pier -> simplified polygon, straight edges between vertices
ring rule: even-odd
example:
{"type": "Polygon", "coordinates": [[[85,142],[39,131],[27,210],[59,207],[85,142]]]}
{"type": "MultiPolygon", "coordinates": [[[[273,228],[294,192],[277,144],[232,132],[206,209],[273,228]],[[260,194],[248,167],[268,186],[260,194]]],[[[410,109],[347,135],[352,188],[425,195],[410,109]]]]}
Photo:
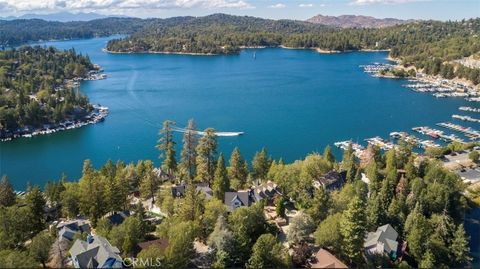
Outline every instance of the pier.
{"type": "Polygon", "coordinates": [[[480,138],[480,132],[474,129],[469,127],[465,127],[455,124],[447,122],[445,123],[438,123],[437,125],[444,128],[449,129],[462,133],[470,139],[472,140],[476,140],[480,138]]]}

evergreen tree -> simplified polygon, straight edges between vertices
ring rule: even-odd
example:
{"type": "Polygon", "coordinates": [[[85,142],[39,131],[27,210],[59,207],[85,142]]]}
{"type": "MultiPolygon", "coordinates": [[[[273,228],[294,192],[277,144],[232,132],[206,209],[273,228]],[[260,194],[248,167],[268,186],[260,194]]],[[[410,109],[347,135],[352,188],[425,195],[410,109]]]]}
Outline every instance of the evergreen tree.
{"type": "Polygon", "coordinates": [[[370,182],[368,188],[369,186],[369,191],[370,195],[372,195],[376,194],[380,191],[380,187],[381,183],[380,180],[380,176],[378,172],[377,162],[373,160],[367,165],[366,169],[365,174],[367,178],[368,178],[370,182]]]}
{"type": "Polygon", "coordinates": [[[241,188],[245,187],[248,175],[248,167],[246,162],[241,155],[240,150],[236,146],[231,155],[229,162],[229,167],[227,168],[228,174],[230,180],[231,186],[234,190],[242,189],[241,188]]]}
{"type": "Polygon", "coordinates": [[[322,185],[319,189],[316,189],[311,203],[311,207],[307,209],[307,213],[310,214],[310,215],[315,223],[318,224],[322,221],[328,216],[328,212],[331,206],[330,195],[325,189],[322,185]]]}
{"type": "Polygon", "coordinates": [[[144,163],[145,169],[143,173],[143,178],[141,179],[140,186],[140,192],[143,198],[146,199],[152,199],[152,204],[155,203],[155,199],[156,193],[158,189],[158,179],[154,172],[153,171],[153,163],[150,161],[145,161],[144,163]]]}
{"type": "Polygon", "coordinates": [[[101,181],[99,173],[95,171],[89,159],[84,162],[82,177],[79,182],[79,208],[81,213],[87,216],[91,221],[95,228],[97,220],[101,218],[106,212],[106,202],[104,192],[105,194],[104,186],[101,181]]]}
{"type": "Polygon", "coordinates": [[[198,221],[204,212],[205,206],[204,196],[198,194],[194,185],[190,184],[191,185],[187,185],[185,192],[185,196],[177,213],[180,220],[185,221],[198,221]]]}
{"type": "Polygon", "coordinates": [[[224,160],[223,155],[224,154],[220,153],[219,159],[218,159],[214,177],[214,180],[212,188],[213,190],[213,196],[219,200],[223,200],[225,192],[229,190],[230,186],[230,184],[227,173],[224,160]]]}
{"type": "Polygon", "coordinates": [[[331,149],[330,145],[327,145],[324,150],[322,157],[324,160],[332,164],[335,163],[335,158],[331,150],[331,149]]]}
{"type": "Polygon", "coordinates": [[[15,204],[15,194],[12,186],[7,176],[3,176],[0,182],[0,206],[11,206],[15,204]]]}
{"type": "Polygon", "coordinates": [[[290,258],[280,243],[277,243],[276,239],[273,235],[269,234],[262,234],[257,240],[252,249],[252,254],[246,266],[248,268],[284,268],[289,267],[289,260],[290,258]]]}
{"type": "Polygon", "coordinates": [[[419,264],[419,268],[435,268],[435,257],[431,251],[429,250],[427,250],[427,251],[423,257],[419,264]]]}
{"type": "Polygon", "coordinates": [[[196,170],[196,175],[195,180],[202,182],[207,182],[210,186],[213,182],[215,169],[216,156],[217,146],[217,141],[214,129],[209,128],[204,131],[204,136],[200,139],[199,143],[196,148],[197,155],[196,160],[197,167],[196,170]]]}
{"type": "Polygon", "coordinates": [[[43,194],[38,186],[30,188],[25,196],[25,202],[28,208],[31,212],[33,217],[31,220],[32,226],[32,232],[39,232],[45,228],[45,224],[46,220],[45,211],[44,211],[46,204],[45,198],[44,198],[43,194]]]}
{"type": "Polygon", "coordinates": [[[199,228],[196,228],[193,222],[189,221],[187,222],[181,222],[170,226],[168,232],[168,240],[169,244],[165,251],[165,264],[162,264],[162,267],[169,268],[187,268],[189,264],[195,253],[195,251],[193,243],[196,235],[196,230],[199,228]]]}
{"type": "Polygon", "coordinates": [[[38,234],[32,239],[32,240],[29,246],[29,252],[30,256],[36,260],[38,262],[42,264],[43,268],[46,268],[46,263],[49,259],[49,254],[52,243],[53,245],[54,239],[46,232],[42,232],[38,234]]]}
{"type": "Polygon", "coordinates": [[[198,143],[198,137],[196,133],[196,126],[194,120],[190,119],[183,137],[183,147],[181,153],[181,161],[180,166],[186,171],[189,178],[191,180],[195,177],[196,160],[196,147],[198,143]]]}
{"type": "Polygon", "coordinates": [[[472,260],[470,256],[469,257],[470,249],[468,244],[469,238],[466,236],[463,224],[459,224],[453,236],[452,244],[451,244],[450,248],[451,252],[451,256],[458,267],[459,266],[463,266],[465,265],[472,260]]]}
{"type": "Polygon", "coordinates": [[[256,152],[252,162],[253,174],[254,179],[264,181],[266,178],[270,165],[267,155],[266,149],[262,148],[261,152],[256,152]]]}
{"type": "Polygon", "coordinates": [[[163,159],[162,168],[166,170],[169,175],[173,175],[177,168],[175,147],[175,143],[173,139],[173,132],[172,127],[175,123],[169,120],[164,121],[163,126],[159,133],[161,137],[160,138],[156,147],[161,152],[159,157],[163,159]]]}
{"type": "Polygon", "coordinates": [[[350,263],[359,263],[361,259],[363,245],[365,238],[365,231],[366,224],[364,206],[362,202],[358,197],[354,197],[349,204],[346,210],[343,215],[343,220],[340,224],[340,231],[343,238],[343,252],[348,259],[349,259],[350,263]]]}
{"type": "Polygon", "coordinates": [[[285,205],[285,201],[286,201],[284,197],[283,196],[276,199],[276,212],[277,216],[284,218],[286,217],[286,213],[285,212],[286,210],[285,205]]]}

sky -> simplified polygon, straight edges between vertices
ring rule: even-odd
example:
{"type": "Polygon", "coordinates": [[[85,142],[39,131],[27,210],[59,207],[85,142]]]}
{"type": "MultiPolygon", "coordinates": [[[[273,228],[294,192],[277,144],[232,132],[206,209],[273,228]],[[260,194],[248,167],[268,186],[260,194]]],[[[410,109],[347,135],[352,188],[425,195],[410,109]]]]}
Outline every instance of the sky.
{"type": "Polygon", "coordinates": [[[371,16],[381,18],[420,19],[449,20],[457,20],[468,18],[480,17],[480,0],[348,0],[0,0],[0,17],[17,16],[28,13],[45,14],[66,11],[75,13],[82,12],[93,12],[106,15],[124,15],[143,18],[152,17],[195,16],[202,16],[215,13],[225,13],[237,15],[245,15],[276,19],[296,19],[303,20],[318,14],[335,16],[347,14],[371,16]]]}

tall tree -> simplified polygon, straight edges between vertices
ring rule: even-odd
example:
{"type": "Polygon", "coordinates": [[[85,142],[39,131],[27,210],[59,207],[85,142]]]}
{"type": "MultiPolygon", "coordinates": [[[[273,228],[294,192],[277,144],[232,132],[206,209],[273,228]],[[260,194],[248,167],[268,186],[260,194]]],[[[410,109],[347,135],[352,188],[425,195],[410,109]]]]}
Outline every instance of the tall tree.
{"type": "Polygon", "coordinates": [[[158,189],[158,179],[154,172],[153,171],[153,163],[150,161],[146,161],[144,163],[145,165],[145,169],[143,173],[143,178],[141,179],[140,186],[140,192],[143,198],[148,199],[152,199],[152,204],[155,203],[155,199],[156,193],[158,189]]]}
{"type": "Polygon", "coordinates": [[[307,209],[307,213],[311,216],[313,220],[317,225],[322,221],[328,216],[328,212],[330,208],[330,196],[323,186],[319,187],[321,188],[315,190],[314,195],[314,196],[311,203],[311,207],[307,209]]]}
{"type": "Polygon", "coordinates": [[[290,258],[288,254],[281,244],[277,243],[276,239],[273,235],[269,234],[262,234],[257,240],[253,246],[252,250],[252,254],[246,266],[248,268],[285,268],[289,267],[289,262],[290,258]]]}
{"type": "Polygon", "coordinates": [[[451,251],[451,255],[457,266],[462,266],[466,264],[472,260],[470,256],[469,257],[470,249],[468,243],[468,238],[465,232],[463,224],[460,224],[455,231],[450,249],[451,251]]]}
{"type": "Polygon", "coordinates": [[[158,141],[157,148],[160,152],[159,158],[163,158],[162,168],[166,170],[169,175],[173,175],[177,168],[176,156],[175,147],[175,143],[173,137],[173,132],[172,127],[176,123],[167,119],[163,124],[163,126],[159,133],[160,137],[158,141]]]}
{"type": "Polygon", "coordinates": [[[222,153],[220,153],[219,159],[218,159],[215,172],[213,186],[212,185],[213,193],[214,197],[220,200],[223,200],[225,192],[229,190],[230,186],[230,184],[226,169],[225,164],[224,158],[222,153]]]}
{"type": "Polygon", "coordinates": [[[322,158],[326,161],[327,161],[332,164],[335,163],[335,158],[332,152],[330,145],[327,145],[324,150],[323,155],[322,153],[322,158]]]}
{"type": "Polygon", "coordinates": [[[231,187],[236,190],[240,189],[245,187],[248,175],[248,167],[246,162],[241,155],[240,150],[236,146],[231,155],[229,162],[229,166],[227,169],[229,178],[231,183],[231,187]]]}
{"type": "Polygon", "coordinates": [[[97,220],[101,218],[106,212],[105,188],[103,183],[98,172],[94,170],[94,169],[89,159],[84,162],[82,176],[79,182],[79,206],[80,212],[89,217],[93,225],[95,228],[97,220]]]}
{"type": "Polygon", "coordinates": [[[38,186],[34,186],[34,187],[28,189],[25,199],[26,204],[32,213],[34,217],[31,221],[33,226],[32,227],[33,232],[39,232],[45,228],[45,222],[46,220],[45,211],[46,202],[43,194],[38,186]]]}
{"type": "Polygon", "coordinates": [[[359,198],[355,196],[348,205],[347,210],[343,214],[343,220],[340,224],[340,231],[343,238],[343,251],[346,257],[348,257],[351,263],[356,263],[360,262],[361,258],[363,245],[365,237],[366,227],[365,215],[364,206],[362,202],[359,198]]]}
{"type": "Polygon", "coordinates": [[[196,222],[200,220],[200,218],[203,214],[205,209],[205,199],[203,195],[199,195],[196,190],[195,186],[192,184],[188,184],[185,191],[185,196],[178,210],[177,214],[179,219],[185,221],[192,221],[196,222]]]}
{"type": "Polygon", "coordinates": [[[263,149],[259,152],[256,152],[252,162],[253,176],[255,180],[259,180],[264,181],[266,178],[270,165],[267,155],[267,152],[265,148],[261,148],[263,149]]]}
{"type": "Polygon", "coordinates": [[[181,222],[175,225],[170,225],[168,232],[168,238],[169,242],[168,246],[165,251],[165,265],[161,264],[167,268],[187,268],[189,264],[195,253],[195,251],[193,243],[198,229],[192,221],[188,221],[186,222],[181,222]]]}
{"type": "Polygon", "coordinates": [[[196,147],[198,143],[198,136],[196,133],[196,126],[194,120],[190,119],[183,137],[183,147],[181,153],[181,161],[180,165],[182,169],[186,170],[187,173],[190,180],[194,178],[195,174],[196,162],[196,147]]]}
{"type": "Polygon", "coordinates": [[[15,194],[12,186],[7,176],[3,176],[0,182],[0,206],[10,206],[14,204],[15,204],[15,194]]]}
{"type": "Polygon", "coordinates": [[[196,158],[197,168],[195,180],[202,182],[206,182],[211,185],[213,181],[215,169],[216,156],[217,146],[217,141],[214,129],[208,127],[204,132],[204,136],[200,139],[199,143],[196,148],[197,156],[196,158]]]}
{"type": "Polygon", "coordinates": [[[35,236],[32,240],[29,246],[29,253],[31,257],[32,257],[38,262],[42,264],[43,268],[46,268],[46,263],[49,259],[49,254],[52,243],[53,245],[54,239],[46,232],[41,232],[35,236]]]}

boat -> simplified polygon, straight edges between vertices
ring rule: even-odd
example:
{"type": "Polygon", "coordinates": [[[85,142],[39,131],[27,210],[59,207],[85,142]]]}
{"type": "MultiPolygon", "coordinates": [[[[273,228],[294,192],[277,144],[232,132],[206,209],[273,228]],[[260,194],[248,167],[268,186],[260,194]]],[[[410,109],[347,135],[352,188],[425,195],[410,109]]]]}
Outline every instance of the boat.
{"type": "MultiPolygon", "coordinates": [[[[239,136],[244,134],[244,132],[214,132],[215,135],[219,137],[228,137],[239,136]]],[[[205,135],[205,131],[189,130],[185,128],[184,128],[175,127],[171,130],[183,133],[190,131],[198,135],[204,136],[205,135]]]]}

